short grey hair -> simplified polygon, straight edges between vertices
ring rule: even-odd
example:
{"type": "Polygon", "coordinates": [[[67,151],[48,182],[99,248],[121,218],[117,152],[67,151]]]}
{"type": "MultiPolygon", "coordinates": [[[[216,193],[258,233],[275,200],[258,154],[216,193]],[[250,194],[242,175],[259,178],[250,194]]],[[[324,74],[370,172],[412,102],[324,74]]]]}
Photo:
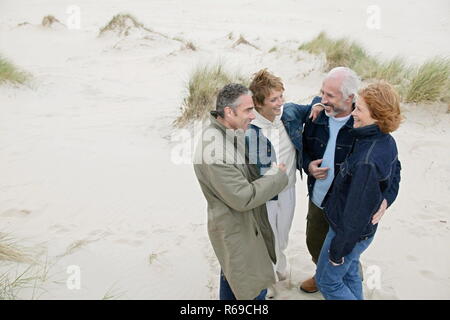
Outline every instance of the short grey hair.
{"type": "Polygon", "coordinates": [[[325,79],[334,78],[342,78],[342,82],[340,90],[342,94],[344,99],[348,98],[351,95],[353,95],[353,102],[355,101],[357,93],[361,84],[361,81],[358,75],[352,69],[345,67],[336,67],[330,70],[325,79]]]}
{"type": "Polygon", "coordinates": [[[216,110],[212,113],[219,116],[224,117],[224,108],[228,106],[235,110],[239,104],[239,98],[243,95],[247,95],[252,96],[252,92],[244,85],[235,83],[231,83],[226,85],[219,91],[216,102],[216,110]]]}

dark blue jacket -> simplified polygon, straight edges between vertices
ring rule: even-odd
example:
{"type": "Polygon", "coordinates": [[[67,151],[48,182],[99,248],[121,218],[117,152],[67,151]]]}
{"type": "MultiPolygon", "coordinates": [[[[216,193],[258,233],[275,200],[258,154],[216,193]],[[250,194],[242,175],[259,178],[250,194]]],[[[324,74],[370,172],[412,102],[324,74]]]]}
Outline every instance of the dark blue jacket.
{"type": "Polygon", "coordinates": [[[339,171],[336,175],[329,192],[323,202],[325,215],[330,227],[337,233],[331,244],[329,258],[336,263],[340,263],[343,257],[350,253],[358,241],[369,238],[375,234],[378,224],[373,225],[371,221],[373,214],[377,212],[388,190],[392,188],[396,190],[394,200],[397,194],[400,177],[400,172],[397,147],[395,141],[391,135],[382,133],[377,124],[353,129],[349,132],[355,139],[350,153],[341,166],[339,171]]]}
{"type": "MultiPolygon", "coordinates": [[[[308,168],[311,161],[323,158],[329,138],[329,120],[324,111],[322,111],[314,122],[310,118],[305,124],[303,135],[303,169],[308,176],[307,183],[309,196],[311,196],[316,179],[310,174],[308,168]]],[[[355,138],[350,132],[353,128],[353,117],[350,117],[346,124],[342,127],[338,133],[336,141],[335,158],[334,162],[335,166],[334,171],[336,175],[351,149],[355,138]]],[[[399,180],[392,185],[390,189],[385,191],[385,198],[389,206],[393,203],[398,193],[399,180]]],[[[401,163],[397,161],[396,176],[400,176],[401,163]]],[[[314,104],[321,101],[321,97],[316,97],[311,104],[314,104]]]]}

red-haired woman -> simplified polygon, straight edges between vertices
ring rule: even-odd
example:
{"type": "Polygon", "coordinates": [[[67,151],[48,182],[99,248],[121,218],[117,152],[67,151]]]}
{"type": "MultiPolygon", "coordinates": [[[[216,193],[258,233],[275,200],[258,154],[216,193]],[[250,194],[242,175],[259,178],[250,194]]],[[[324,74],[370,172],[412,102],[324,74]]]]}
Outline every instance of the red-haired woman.
{"type": "Polygon", "coordinates": [[[330,228],[322,248],[317,266],[316,277],[318,288],[326,299],[363,299],[362,282],[358,269],[360,255],[369,246],[373,239],[378,225],[371,223],[372,216],[378,209],[384,198],[382,193],[388,189],[394,180],[400,180],[396,173],[395,167],[397,163],[398,152],[394,138],[389,134],[399,127],[401,120],[399,97],[391,85],[385,82],[381,82],[368,85],[359,91],[355,109],[352,113],[354,120],[354,128],[351,133],[356,137],[352,150],[341,167],[333,183],[331,192],[324,201],[324,211],[330,228]]]}

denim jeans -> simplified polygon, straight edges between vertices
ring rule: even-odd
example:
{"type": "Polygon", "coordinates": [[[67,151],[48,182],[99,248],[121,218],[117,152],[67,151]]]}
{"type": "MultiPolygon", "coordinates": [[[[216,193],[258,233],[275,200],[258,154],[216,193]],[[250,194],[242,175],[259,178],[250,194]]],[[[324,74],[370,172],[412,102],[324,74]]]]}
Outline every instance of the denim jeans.
{"type": "MultiPolygon", "coordinates": [[[[220,280],[220,300],[237,300],[232,291],[230,286],[223,273],[221,269],[220,280]]],[[[263,289],[260,293],[254,300],[265,300],[266,295],[267,293],[267,289],[263,289]]]]}
{"type": "Polygon", "coordinates": [[[344,257],[344,264],[337,266],[333,266],[329,260],[329,252],[331,241],[335,237],[335,233],[330,227],[324,242],[319,258],[316,271],[316,280],[318,288],[326,300],[363,300],[362,281],[359,270],[359,259],[361,254],[368,248],[374,237],[369,238],[366,240],[359,241],[348,255],[344,257]]]}

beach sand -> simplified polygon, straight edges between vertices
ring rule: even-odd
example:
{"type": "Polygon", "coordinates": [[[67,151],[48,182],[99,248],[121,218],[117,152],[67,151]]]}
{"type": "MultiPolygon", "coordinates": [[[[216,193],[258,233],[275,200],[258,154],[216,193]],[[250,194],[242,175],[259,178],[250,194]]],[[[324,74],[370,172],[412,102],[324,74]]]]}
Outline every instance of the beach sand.
{"type": "MultiPolygon", "coordinates": [[[[0,91],[0,232],[7,234],[29,250],[44,269],[46,277],[33,289],[21,289],[18,298],[61,299],[217,299],[220,268],[209,241],[206,228],[206,203],[194,174],[192,164],[174,162],[175,137],[182,132],[194,138],[192,127],[186,131],[172,128],[172,123],[179,114],[190,73],[197,65],[222,61],[228,69],[248,76],[265,66],[284,80],[287,101],[307,102],[318,93],[323,77],[323,58],[297,50],[298,46],[324,30],[332,37],[345,36],[357,40],[372,54],[385,58],[403,55],[409,64],[420,63],[436,55],[448,55],[450,51],[448,40],[450,6],[448,1],[377,1],[380,11],[380,29],[369,29],[366,24],[370,2],[330,1],[181,1],[57,1],[41,0],[29,1],[5,0],[0,3],[0,53],[34,76],[26,86],[2,85],[0,91]],[[153,32],[139,29],[126,37],[109,34],[98,38],[99,31],[116,13],[131,13],[153,32]],[[68,7],[75,4],[80,10],[80,29],[70,29],[68,7]],[[42,17],[53,14],[63,24],[47,28],[40,26],[42,17]],[[255,46],[232,45],[241,34],[255,46]],[[180,40],[192,41],[198,50],[188,50],[180,40]],[[79,289],[70,282],[78,271],[79,289]]],[[[366,299],[450,299],[450,161],[450,114],[446,105],[403,105],[405,121],[395,134],[403,169],[399,197],[382,219],[374,242],[362,257],[366,299]]],[[[315,273],[305,242],[307,196],[306,183],[297,178],[297,206],[287,253],[291,269],[291,279],[277,284],[277,299],[323,299],[319,293],[309,295],[298,291],[297,284],[315,273]]],[[[1,262],[0,272],[10,270],[16,264],[1,262]]]]}

